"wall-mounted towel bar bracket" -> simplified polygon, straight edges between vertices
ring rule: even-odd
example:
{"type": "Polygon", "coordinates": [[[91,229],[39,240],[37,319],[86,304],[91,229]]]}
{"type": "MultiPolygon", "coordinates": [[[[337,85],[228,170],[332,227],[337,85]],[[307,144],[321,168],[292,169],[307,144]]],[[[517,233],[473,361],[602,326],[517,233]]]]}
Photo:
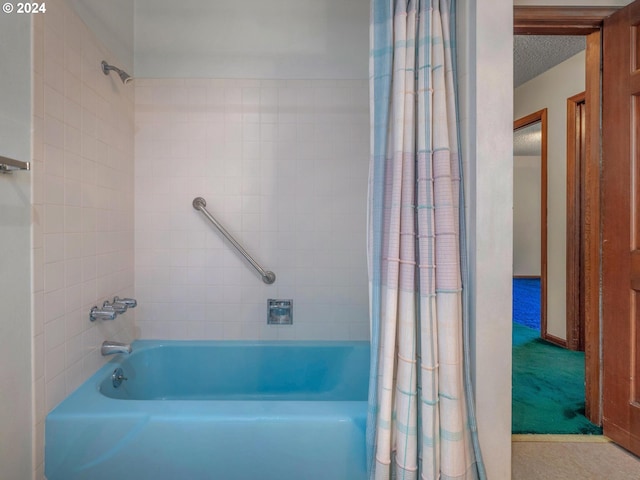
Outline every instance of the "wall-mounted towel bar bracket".
{"type": "Polygon", "coordinates": [[[201,197],[197,197],[192,201],[193,208],[200,211],[223,235],[243,256],[254,268],[261,276],[264,283],[271,284],[275,282],[276,278],[275,274],[271,271],[266,271],[238,242],[206,209],[206,201],[201,197]]]}
{"type": "Polygon", "coordinates": [[[16,160],[6,157],[0,155],[0,173],[5,174],[9,174],[16,170],[30,170],[30,163],[16,160]]]}

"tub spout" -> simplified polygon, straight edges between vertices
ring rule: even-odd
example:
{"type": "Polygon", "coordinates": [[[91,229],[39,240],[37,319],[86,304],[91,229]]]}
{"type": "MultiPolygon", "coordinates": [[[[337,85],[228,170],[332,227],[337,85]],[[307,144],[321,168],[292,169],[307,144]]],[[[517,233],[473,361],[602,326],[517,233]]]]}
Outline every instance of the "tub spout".
{"type": "Polygon", "coordinates": [[[131,345],[119,342],[111,341],[104,341],[101,347],[101,355],[106,356],[120,353],[124,353],[128,354],[131,353],[132,349],[131,345]]]}

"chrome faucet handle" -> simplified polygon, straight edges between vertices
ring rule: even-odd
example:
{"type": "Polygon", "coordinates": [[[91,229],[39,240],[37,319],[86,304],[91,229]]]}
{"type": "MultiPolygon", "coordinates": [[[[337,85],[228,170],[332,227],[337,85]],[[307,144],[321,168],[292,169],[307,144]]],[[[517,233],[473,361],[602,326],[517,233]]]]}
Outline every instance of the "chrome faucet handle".
{"type": "Polygon", "coordinates": [[[111,304],[107,301],[106,300],[103,304],[101,311],[102,309],[102,311],[110,313],[113,312],[117,315],[119,313],[117,309],[111,304]]]}
{"type": "Polygon", "coordinates": [[[132,298],[121,298],[117,296],[115,296],[113,300],[113,303],[119,303],[124,304],[129,308],[135,308],[137,305],[137,300],[136,300],[132,298]]]}
{"type": "Polygon", "coordinates": [[[106,300],[103,304],[103,308],[112,308],[119,314],[125,313],[128,307],[128,305],[123,302],[119,301],[115,301],[111,303],[110,303],[106,300]]]}
{"type": "Polygon", "coordinates": [[[99,310],[97,306],[93,306],[90,311],[90,321],[101,320],[114,320],[117,315],[117,311],[113,307],[109,306],[104,306],[99,310]]]}

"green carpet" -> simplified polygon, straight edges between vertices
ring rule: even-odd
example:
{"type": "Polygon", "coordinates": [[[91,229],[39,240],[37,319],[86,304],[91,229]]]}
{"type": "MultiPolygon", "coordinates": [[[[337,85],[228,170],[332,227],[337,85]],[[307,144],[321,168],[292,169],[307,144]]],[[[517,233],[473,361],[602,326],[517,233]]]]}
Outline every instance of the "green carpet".
{"type": "Polygon", "coordinates": [[[601,428],[590,423],[584,415],[584,353],[572,351],[555,346],[539,338],[539,332],[530,328],[513,323],[513,349],[512,434],[602,434],[601,428]]]}

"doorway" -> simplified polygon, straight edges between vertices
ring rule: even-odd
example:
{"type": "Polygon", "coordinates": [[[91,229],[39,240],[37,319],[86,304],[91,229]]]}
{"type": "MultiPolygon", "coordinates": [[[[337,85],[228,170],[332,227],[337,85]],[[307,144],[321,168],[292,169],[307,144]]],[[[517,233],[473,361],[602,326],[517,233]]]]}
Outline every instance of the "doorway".
{"type": "Polygon", "coordinates": [[[586,113],[585,126],[587,137],[585,148],[585,162],[581,170],[581,180],[580,187],[582,194],[580,221],[582,232],[580,254],[581,260],[579,273],[581,293],[578,307],[584,320],[585,370],[585,415],[593,424],[600,425],[602,417],[601,410],[600,335],[599,287],[600,277],[600,240],[599,235],[600,215],[600,187],[599,183],[600,167],[600,87],[601,29],[603,19],[615,11],[615,8],[605,8],[525,7],[514,7],[514,33],[526,35],[583,35],[586,41],[585,63],[586,67],[585,86],[585,100],[587,105],[593,105],[586,113]]]}
{"type": "Polygon", "coordinates": [[[628,450],[640,455],[640,413],[637,380],[640,362],[638,353],[640,322],[638,295],[640,288],[639,221],[635,202],[639,188],[637,178],[640,150],[632,139],[638,136],[640,81],[639,31],[640,25],[640,0],[636,0],[621,8],[591,7],[514,7],[514,32],[528,34],[587,34],[586,140],[582,186],[583,270],[581,274],[584,295],[582,305],[585,321],[586,383],[587,414],[595,423],[604,424],[604,434],[628,450]]]}
{"type": "Polygon", "coordinates": [[[515,36],[514,49],[514,91],[515,141],[518,137],[518,122],[526,122],[534,111],[544,109],[551,129],[543,138],[544,146],[541,150],[545,177],[540,186],[543,190],[541,214],[518,203],[526,200],[522,195],[531,189],[531,181],[517,177],[527,160],[514,148],[514,284],[520,283],[519,277],[539,276],[540,280],[541,306],[540,337],[549,342],[567,348],[575,349],[574,326],[579,327],[580,315],[579,275],[580,267],[580,236],[573,238],[580,229],[580,198],[573,195],[580,183],[579,162],[569,160],[567,100],[583,93],[585,88],[585,41],[583,36],[515,36]],[[543,216],[542,232],[533,231],[531,221],[536,214],[543,216]],[[541,236],[541,253],[532,251],[532,238],[541,236]],[[518,218],[520,208],[527,219],[518,218]],[[534,252],[541,258],[534,263],[534,252]]]}
{"type": "Polygon", "coordinates": [[[584,267],[582,273],[583,300],[582,305],[585,329],[585,414],[592,423],[600,425],[602,421],[602,381],[600,367],[600,272],[601,268],[599,227],[600,223],[600,85],[601,31],[603,20],[618,9],[611,7],[568,8],[564,7],[537,7],[515,6],[514,11],[514,33],[525,35],[584,35],[586,39],[586,80],[585,97],[587,104],[595,106],[586,112],[585,129],[587,133],[585,162],[581,188],[584,192],[582,254],[584,267]]]}
{"type": "MultiPolygon", "coordinates": [[[[547,323],[547,240],[560,236],[564,241],[567,227],[558,228],[557,218],[564,216],[571,202],[558,202],[557,197],[564,197],[575,189],[568,187],[572,181],[554,182],[548,176],[548,156],[555,161],[553,174],[569,180],[581,162],[570,161],[563,147],[568,144],[563,129],[557,126],[552,134],[554,151],[548,152],[548,110],[555,113],[555,121],[565,112],[566,92],[573,88],[584,89],[584,51],[535,77],[516,90],[516,111],[522,108],[522,100],[518,101],[519,96],[526,96],[525,106],[539,101],[550,106],[514,121],[514,208],[513,213],[514,235],[513,293],[512,382],[512,433],[517,434],[601,434],[601,429],[585,418],[584,357],[582,352],[568,350],[566,339],[550,335],[547,323]],[[568,189],[554,192],[557,203],[548,206],[548,187],[557,189],[566,183],[568,189]],[[568,81],[560,87],[555,77],[570,80],[572,71],[578,77],[577,86],[568,81]],[[556,218],[555,222],[548,222],[547,215],[549,211],[556,218]],[[548,232],[549,223],[557,228],[555,232],[548,232]],[[564,173],[565,157],[567,169],[564,173]]],[[[561,265],[567,264],[567,278],[573,268],[578,269],[565,253],[563,241],[553,254],[562,257],[561,265]]],[[[568,317],[564,304],[560,303],[561,313],[551,311],[551,317],[562,320],[560,326],[564,326],[564,319],[568,317]]],[[[578,220],[567,214],[567,225],[578,220]]],[[[563,277],[554,279],[556,284],[568,281],[563,277]]],[[[562,118],[562,127],[568,123],[562,118]]],[[[573,94],[572,99],[580,98],[573,94]]]]}
{"type": "Polygon", "coordinates": [[[513,322],[535,330],[540,335],[546,334],[546,323],[547,225],[547,109],[545,108],[514,121],[514,199],[513,222],[513,322]]]}

